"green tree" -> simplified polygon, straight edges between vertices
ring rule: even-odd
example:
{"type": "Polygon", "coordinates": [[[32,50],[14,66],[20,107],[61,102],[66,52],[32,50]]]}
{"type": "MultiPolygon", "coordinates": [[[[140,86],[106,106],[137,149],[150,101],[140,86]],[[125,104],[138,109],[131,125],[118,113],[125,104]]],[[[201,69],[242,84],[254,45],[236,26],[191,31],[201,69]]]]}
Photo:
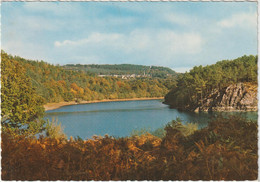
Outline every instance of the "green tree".
{"type": "Polygon", "coordinates": [[[18,62],[10,58],[6,53],[2,52],[1,55],[2,60],[1,61],[1,97],[2,101],[1,106],[1,123],[3,129],[13,129],[19,131],[20,134],[34,134],[40,132],[41,129],[43,129],[44,121],[40,118],[42,118],[44,113],[43,102],[43,98],[37,95],[35,89],[32,87],[31,80],[26,76],[25,71],[18,62]]]}

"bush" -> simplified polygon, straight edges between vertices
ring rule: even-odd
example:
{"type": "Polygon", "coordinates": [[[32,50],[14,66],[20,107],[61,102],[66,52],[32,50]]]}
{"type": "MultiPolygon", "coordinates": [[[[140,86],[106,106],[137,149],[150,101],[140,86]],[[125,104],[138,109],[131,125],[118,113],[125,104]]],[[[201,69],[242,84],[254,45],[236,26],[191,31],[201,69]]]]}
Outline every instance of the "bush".
{"type": "Polygon", "coordinates": [[[47,138],[56,139],[65,139],[68,137],[64,134],[63,129],[60,123],[58,125],[58,120],[52,120],[51,123],[48,119],[47,121],[45,131],[46,132],[46,136],[47,138]]]}

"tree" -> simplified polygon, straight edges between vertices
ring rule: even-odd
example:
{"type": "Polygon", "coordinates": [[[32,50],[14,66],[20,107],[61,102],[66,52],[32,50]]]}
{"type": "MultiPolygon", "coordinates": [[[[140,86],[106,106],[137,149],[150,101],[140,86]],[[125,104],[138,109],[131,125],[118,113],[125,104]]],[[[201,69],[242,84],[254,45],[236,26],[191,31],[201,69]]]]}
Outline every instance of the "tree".
{"type": "Polygon", "coordinates": [[[44,113],[43,102],[43,98],[37,95],[35,89],[32,87],[31,80],[26,76],[25,71],[18,62],[10,58],[6,53],[2,52],[1,55],[1,75],[1,96],[2,100],[1,107],[1,122],[3,129],[8,129],[6,128],[17,130],[22,134],[34,134],[40,132],[41,129],[43,129],[44,121],[40,118],[42,118],[44,113]]]}
{"type": "Polygon", "coordinates": [[[206,86],[206,81],[205,81],[196,74],[194,79],[195,81],[196,88],[194,89],[196,90],[199,95],[200,93],[200,103],[203,107],[203,92],[206,86]]]}

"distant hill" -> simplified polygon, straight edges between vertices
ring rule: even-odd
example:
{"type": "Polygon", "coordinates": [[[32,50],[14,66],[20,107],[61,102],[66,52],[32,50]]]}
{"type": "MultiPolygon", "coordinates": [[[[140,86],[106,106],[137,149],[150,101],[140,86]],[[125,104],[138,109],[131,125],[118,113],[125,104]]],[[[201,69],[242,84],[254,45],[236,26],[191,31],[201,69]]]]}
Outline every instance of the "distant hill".
{"type": "Polygon", "coordinates": [[[145,66],[141,65],[125,64],[112,64],[114,65],[106,64],[84,64],[86,65],[78,64],[68,64],[62,67],[65,69],[83,71],[96,74],[99,75],[111,75],[109,76],[118,75],[131,75],[136,74],[134,75],[139,75],[139,77],[151,77],[156,78],[154,77],[160,78],[164,78],[177,75],[177,73],[171,69],[166,67],[156,66],[145,66]]]}

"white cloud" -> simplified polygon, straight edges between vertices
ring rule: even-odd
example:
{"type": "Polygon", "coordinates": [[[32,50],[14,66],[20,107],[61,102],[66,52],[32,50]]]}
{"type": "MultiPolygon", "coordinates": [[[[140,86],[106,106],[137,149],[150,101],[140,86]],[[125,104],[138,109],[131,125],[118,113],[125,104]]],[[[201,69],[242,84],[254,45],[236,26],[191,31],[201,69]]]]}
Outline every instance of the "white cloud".
{"type": "Polygon", "coordinates": [[[230,17],[222,20],[217,23],[218,25],[219,26],[223,28],[231,28],[236,26],[248,28],[256,28],[257,26],[257,14],[255,13],[240,13],[238,14],[234,14],[230,17]]]}
{"type": "Polygon", "coordinates": [[[147,52],[151,50],[159,52],[163,52],[164,56],[167,53],[169,57],[174,54],[195,54],[201,51],[203,42],[202,38],[199,34],[193,33],[178,33],[168,30],[153,31],[147,30],[134,30],[128,34],[110,33],[102,33],[96,32],[91,34],[86,38],[74,41],[71,40],[57,41],[54,42],[54,46],[58,48],[61,47],[73,46],[78,48],[78,46],[94,49],[108,49],[114,52],[118,51],[123,52],[127,54],[139,52],[147,52]]]}
{"type": "Polygon", "coordinates": [[[91,33],[88,37],[77,40],[73,40],[55,41],[54,44],[55,50],[61,52],[67,52],[69,59],[79,62],[83,64],[96,62],[97,63],[105,63],[108,61],[112,64],[125,63],[153,65],[161,65],[166,66],[170,64],[170,62],[175,62],[175,65],[181,65],[183,57],[195,55],[199,54],[202,50],[204,41],[200,35],[196,33],[179,33],[169,30],[137,29],[127,34],[119,33],[103,33],[97,32],[91,33]],[[75,55],[79,56],[76,59],[75,55]]]}
{"type": "Polygon", "coordinates": [[[91,63],[106,63],[108,62],[112,64],[127,63],[134,64],[155,65],[168,66],[171,64],[178,66],[182,65],[188,54],[191,57],[200,53],[203,49],[204,41],[200,35],[196,33],[179,33],[169,30],[164,29],[160,30],[142,29],[136,29],[129,33],[106,33],[94,32],[85,38],[77,40],[54,41],[54,50],[66,54],[70,61],[84,64],[91,63]]]}
{"type": "Polygon", "coordinates": [[[78,41],[65,40],[61,42],[57,41],[56,40],[54,44],[56,47],[67,46],[80,46],[86,44],[98,44],[103,42],[103,43],[107,44],[109,42],[111,43],[120,39],[121,37],[122,39],[122,34],[118,34],[114,33],[110,34],[104,34],[96,32],[94,33],[92,33],[88,38],[77,40],[78,41]]]}
{"type": "Polygon", "coordinates": [[[159,34],[156,35],[156,38],[159,43],[159,45],[166,49],[169,53],[176,54],[193,54],[198,53],[201,51],[202,45],[202,38],[199,34],[193,33],[176,33],[172,31],[164,31],[159,34]]]}

